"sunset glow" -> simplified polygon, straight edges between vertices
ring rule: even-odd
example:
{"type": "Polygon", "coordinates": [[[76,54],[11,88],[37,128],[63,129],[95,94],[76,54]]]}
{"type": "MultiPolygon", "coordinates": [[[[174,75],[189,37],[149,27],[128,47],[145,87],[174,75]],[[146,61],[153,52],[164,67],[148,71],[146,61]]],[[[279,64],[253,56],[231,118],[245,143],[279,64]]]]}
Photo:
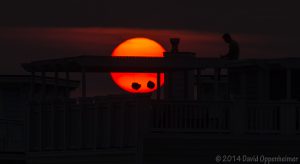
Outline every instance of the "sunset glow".
{"type": "MultiPolygon", "coordinates": [[[[156,73],[139,73],[129,72],[124,73],[112,72],[111,76],[113,80],[119,87],[128,92],[133,93],[149,93],[155,91],[157,88],[157,77],[156,73]]],[[[127,40],[122,43],[115,48],[111,56],[124,56],[145,57],[163,57],[163,53],[165,50],[161,45],[154,41],[146,38],[134,38],[127,40]]],[[[164,74],[160,74],[161,81],[160,79],[161,87],[164,83],[164,74]]]]}

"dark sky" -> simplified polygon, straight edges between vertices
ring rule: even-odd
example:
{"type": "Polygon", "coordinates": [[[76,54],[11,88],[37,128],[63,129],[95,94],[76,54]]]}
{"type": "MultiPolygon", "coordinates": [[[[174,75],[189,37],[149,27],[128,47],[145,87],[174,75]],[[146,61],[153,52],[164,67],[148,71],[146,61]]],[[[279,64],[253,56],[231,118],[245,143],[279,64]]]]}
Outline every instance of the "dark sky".
{"type": "Polygon", "coordinates": [[[27,26],[84,26],[119,27],[159,28],[174,29],[183,29],[219,32],[227,31],[249,33],[263,33],[284,34],[299,31],[299,17],[300,13],[298,1],[294,1],[254,0],[249,1],[239,0],[238,1],[232,0],[223,1],[211,0],[208,1],[198,0],[191,1],[187,0],[180,0],[176,1],[172,0],[151,1],[133,0],[122,1],[116,0],[105,1],[99,0],[71,0],[67,1],[57,0],[41,0],[37,1],[23,0],[10,0],[8,1],[1,1],[0,10],[0,19],[2,25],[27,26]]]}
{"type": "Polygon", "coordinates": [[[182,1],[169,0],[153,1],[126,1],[112,0],[108,1],[94,0],[71,0],[67,1],[57,0],[41,0],[37,1],[23,0],[9,0],[0,2],[0,54],[2,58],[0,62],[0,74],[16,74],[25,73],[20,66],[20,63],[35,60],[89,54],[109,55],[116,45],[126,39],[133,37],[148,37],[161,43],[165,48],[169,48],[168,37],[178,37],[182,38],[181,49],[195,52],[200,56],[216,57],[226,52],[226,47],[220,36],[225,32],[230,32],[241,45],[241,58],[265,58],[295,56],[299,56],[300,31],[299,10],[300,2],[291,0],[287,1],[255,0],[250,1],[242,0],[237,1],[233,0],[221,1],[212,0],[206,1],[197,0],[193,1],[186,0],[182,1]]]}

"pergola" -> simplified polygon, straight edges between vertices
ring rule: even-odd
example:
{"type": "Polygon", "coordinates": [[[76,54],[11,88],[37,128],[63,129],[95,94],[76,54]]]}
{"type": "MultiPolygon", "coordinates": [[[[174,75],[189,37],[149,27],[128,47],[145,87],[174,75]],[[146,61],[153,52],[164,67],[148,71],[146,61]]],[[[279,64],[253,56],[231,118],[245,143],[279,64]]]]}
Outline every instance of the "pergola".
{"type": "Polygon", "coordinates": [[[269,59],[254,59],[232,60],[226,60],[218,58],[198,58],[194,56],[194,53],[186,52],[178,52],[176,53],[166,52],[164,58],[150,57],[122,57],[100,56],[82,56],[63,58],[46,60],[36,61],[29,63],[25,63],[22,65],[25,70],[32,73],[32,82],[34,82],[35,73],[40,72],[43,80],[46,73],[50,72],[55,73],[54,81],[58,81],[59,73],[65,73],[66,80],[70,79],[69,73],[81,73],[82,97],[86,97],[86,73],[116,72],[150,72],[157,73],[157,83],[158,87],[157,92],[157,98],[160,99],[160,94],[161,90],[160,85],[160,78],[159,74],[165,72],[197,70],[197,84],[201,83],[200,82],[201,71],[208,68],[215,70],[214,76],[220,76],[220,69],[225,68],[238,68],[252,66],[264,67],[266,65],[278,64],[284,67],[291,68],[299,68],[300,64],[299,58],[269,59]]]}
{"type": "Polygon", "coordinates": [[[51,72],[55,73],[55,79],[59,79],[59,73],[65,73],[66,80],[70,79],[69,73],[81,73],[82,97],[86,97],[86,73],[115,72],[153,72],[157,73],[157,98],[160,99],[160,94],[161,90],[160,85],[160,73],[166,72],[183,70],[184,71],[193,70],[197,70],[200,77],[201,69],[210,68],[218,69],[223,68],[227,68],[238,64],[241,62],[224,60],[217,58],[196,58],[193,53],[187,52],[182,52],[175,54],[171,54],[168,52],[164,54],[169,57],[160,58],[154,57],[122,57],[100,56],[81,56],[46,60],[36,61],[29,63],[25,63],[22,65],[25,70],[32,73],[33,81],[34,82],[35,73],[40,72],[43,79],[47,72],[51,72]],[[177,57],[171,57],[172,55],[177,57]]]}

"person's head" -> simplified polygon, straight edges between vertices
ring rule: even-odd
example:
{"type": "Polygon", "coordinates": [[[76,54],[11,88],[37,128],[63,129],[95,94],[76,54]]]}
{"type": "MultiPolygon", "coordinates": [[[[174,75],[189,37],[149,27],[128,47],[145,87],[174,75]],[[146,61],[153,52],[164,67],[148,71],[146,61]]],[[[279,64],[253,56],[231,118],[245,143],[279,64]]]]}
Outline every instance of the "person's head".
{"type": "Polygon", "coordinates": [[[226,43],[230,43],[232,40],[232,39],[229,33],[224,33],[226,34],[223,34],[222,38],[223,36],[223,38],[226,43]]]}

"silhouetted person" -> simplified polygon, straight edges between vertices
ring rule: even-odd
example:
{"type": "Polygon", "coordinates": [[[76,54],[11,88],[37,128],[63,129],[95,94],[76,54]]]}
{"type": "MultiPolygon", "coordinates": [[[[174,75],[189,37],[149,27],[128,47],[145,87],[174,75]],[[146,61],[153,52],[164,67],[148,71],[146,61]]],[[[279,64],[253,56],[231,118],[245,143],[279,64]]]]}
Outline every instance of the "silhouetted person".
{"type": "Polygon", "coordinates": [[[155,87],[155,83],[151,81],[148,81],[147,86],[149,89],[153,89],[155,87]]]}
{"type": "Polygon", "coordinates": [[[239,46],[238,42],[237,42],[234,40],[232,38],[230,35],[231,34],[225,33],[223,36],[224,41],[228,44],[229,50],[228,48],[228,53],[225,55],[221,56],[222,59],[236,60],[239,59],[239,46]]]}
{"type": "Polygon", "coordinates": [[[140,89],[141,85],[139,83],[133,82],[131,86],[132,88],[136,90],[140,89]]]}

